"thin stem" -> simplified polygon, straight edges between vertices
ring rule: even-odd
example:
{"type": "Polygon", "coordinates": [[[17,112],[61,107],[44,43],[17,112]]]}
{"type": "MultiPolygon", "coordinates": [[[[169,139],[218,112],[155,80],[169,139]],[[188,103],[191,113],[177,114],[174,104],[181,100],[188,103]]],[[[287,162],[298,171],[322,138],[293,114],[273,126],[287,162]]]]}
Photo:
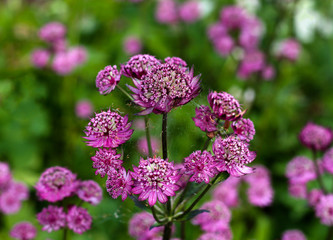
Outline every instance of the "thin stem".
{"type": "Polygon", "coordinates": [[[129,98],[130,98],[131,101],[135,100],[133,98],[128,92],[118,85],[117,84],[117,88],[129,98]]]}
{"type": "Polygon", "coordinates": [[[180,232],[181,237],[180,235],[181,240],[185,240],[186,236],[186,223],[187,222],[184,221],[180,222],[180,230],[181,234],[180,232]]]}
{"type": "Polygon", "coordinates": [[[208,136],[207,138],[202,149],[202,151],[206,150],[208,147],[211,140],[208,136]]]}
{"type": "Polygon", "coordinates": [[[149,120],[147,116],[144,117],[145,125],[145,131],[147,143],[149,156],[151,158],[153,157],[153,153],[152,149],[151,140],[149,126],[149,120]]]}
{"type": "Polygon", "coordinates": [[[173,215],[178,206],[183,200],[187,191],[188,191],[190,183],[189,180],[192,176],[192,174],[188,179],[184,189],[183,190],[178,198],[177,198],[172,211],[173,215]]]}
{"type": "Polygon", "coordinates": [[[156,214],[154,206],[151,207],[151,208],[154,219],[159,223],[163,222],[161,221],[160,221],[156,214]]]}
{"type": "Polygon", "coordinates": [[[315,167],[315,169],[317,177],[318,182],[322,191],[326,194],[327,194],[327,192],[322,179],[319,168],[317,160],[317,152],[316,150],[312,150],[313,156],[313,160],[315,167]]]}
{"type": "Polygon", "coordinates": [[[172,222],[169,222],[165,225],[163,235],[163,240],[168,240],[172,237],[171,236],[172,222]]]}
{"type": "Polygon", "coordinates": [[[163,158],[165,161],[168,157],[167,150],[167,113],[163,113],[162,126],[162,144],[163,154],[163,158]]]}
{"type": "Polygon", "coordinates": [[[328,234],[326,238],[326,240],[332,240],[333,238],[333,227],[332,225],[329,229],[328,234]]]}
{"type": "Polygon", "coordinates": [[[63,240],[67,240],[68,233],[68,229],[66,226],[63,230],[63,240]]]}

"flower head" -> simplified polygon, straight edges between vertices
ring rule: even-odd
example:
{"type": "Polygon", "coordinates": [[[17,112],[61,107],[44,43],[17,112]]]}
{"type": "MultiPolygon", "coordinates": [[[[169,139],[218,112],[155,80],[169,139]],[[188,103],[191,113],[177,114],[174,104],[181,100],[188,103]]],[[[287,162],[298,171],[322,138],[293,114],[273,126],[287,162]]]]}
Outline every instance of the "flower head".
{"type": "Polygon", "coordinates": [[[242,140],[249,142],[253,139],[253,137],[255,134],[255,130],[253,122],[249,119],[242,118],[240,120],[233,122],[231,126],[234,131],[235,134],[242,140]]]}
{"type": "Polygon", "coordinates": [[[76,67],[75,62],[73,62],[68,52],[60,52],[56,53],[53,59],[52,65],[52,69],[59,75],[63,75],[62,76],[70,74],[74,69],[76,67]]]}
{"type": "Polygon", "coordinates": [[[91,119],[86,129],[85,133],[87,137],[83,137],[87,140],[87,145],[97,148],[98,147],[108,147],[115,148],[129,140],[133,132],[130,128],[132,123],[128,123],[128,119],[127,115],[123,117],[117,112],[113,112],[109,109],[108,111],[103,111],[100,113],[95,114],[95,117],[91,119]]]}
{"type": "Polygon", "coordinates": [[[93,111],[93,107],[94,108],[92,104],[89,100],[81,100],[76,103],[75,110],[76,116],[80,117],[78,118],[84,118],[82,119],[88,118],[90,117],[93,111]]]}
{"type": "Polygon", "coordinates": [[[232,234],[230,228],[225,228],[223,231],[219,230],[220,231],[215,233],[213,232],[206,232],[200,236],[197,240],[230,240],[232,239],[232,234]]]}
{"type": "Polygon", "coordinates": [[[296,39],[285,39],[284,41],[280,42],[277,51],[277,55],[281,57],[285,58],[291,61],[295,61],[299,58],[300,50],[301,52],[301,47],[299,43],[296,39]]]}
{"type": "Polygon", "coordinates": [[[79,183],[78,188],[76,192],[78,197],[84,201],[91,203],[92,205],[96,205],[99,204],[102,199],[102,190],[98,183],[92,180],[86,180],[88,181],[83,181],[79,183]]]}
{"type": "Polygon", "coordinates": [[[147,73],[149,71],[153,68],[161,63],[160,60],[157,59],[153,56],[146,54],[137,54],[139,55],[132,56],[128,62],[124,65],[121,65],[121,69],[122,73],[124,76],[136,79],[142,79],[147,73]]]}
{"type": "Polygon", "coordinates": [[[103,70],[100,70],[96,78],[96,86],[99,90],[100,94],[107,94],[114,90],[117,85],[119,82],[121,77],[121,73],[117,70],[117,66],[116,65],[112,66],[108,65],[110,66],[106,66],[103,70]]]}
{"type": "Polygon", "coordinates": [[[232,29],[241,28],[244,24],[246,20],[246,12],[241,7],[235,6],[228,6],[223,8],[220,14],[220,18],[223,25],[227,27],[228,29],[232,29]]]}
{"type": "Polygon", "coordinates": [[[232,177],[234,176],[229,176],[229,178],[224,181],[217,186],[214,190],[213,195],[214,199],[217,200],[222,201],[226,205],[229,207],[235,207],[239,204],[238,187],[240,182],[240,178],[232,177]]]}
{"type": "Polygon", "coordinates": [[[286,170],[286,175],[289,180],[294,183],[306,183],[309,181],[316,179],[315,167],[313,162],[309,159],[305,157],[301,156],[298,156],[294,158],[288,163],[286,170]]]}
{"type": "Polygon", "coordinates": [[[220,138],[222,137],[217,137],[213,145],[213,151],[215,155],[217,163],[217,169],[220,171],[227,171],[230,175],[235,176],[241,176],[253,172],[253,169],[244,165],[253,161],[256,157],[256,153],[249,150],[248,148],[248,144],[242,141],[238,138],[233,135],[225,139],[220,138]]]}
{"type": "Polygon", "coordinates": [[[241,118],[243,114],[242,111],[241,107],[238,101],[231,95],[225,92],[221,92],[217,93],[215,90],[214,92],[210,92],[208,95],[208,101],[214,113],[218,118],[223,120],[234,121],[241,118]]]}
{"type": "Polygon", "coordinates": [[[44,208],[41,212],[37,214],[37,219],[42,226],[42,230],[45,231],[49,232],[56,231],[66,226],[66,213],[64,212],[62,207],[59,207],[50,205],[46,208],[44,208]]]}
{"type": "Polygon", "coordinates": [[[322,223],[322,224],[326,225],[331,226],[333,225],[333,194],[328,194],[330,195],[322,195],[320,199],[315,208],[316,212],[316,216],[319,217],[322,223]]]}
{"type": "Polygon", "coordinates": [[[272,80],[275,76],[275,70],[273,66],[271,65],[266,65],[262,70],[261,74],[263,79],[267,81],[272,80]]]}
{"type": "Polygon", "coordinates": [[[85,47],[81,46],[77,46],[69,49],[68,52],[69,57],[74,64],[75,66],[80,65],[86,62],[87,58],[87,51],[85,47]]]}
{"type": "Polygon", "coordinates": [[[324,195],[322,190],[320,189],[312,189],[308,194],[307,199],[310,206],[315,207],[319,202],[322,196],[324,195]]]}
{"type": "Polygon", "coordinates": [[[62,23],[56,22],[50,22],[42,27],[39,32],[39,37],[43,40],[51,43],[56,41],[65,37],[66,32],[66,28],[62,23]]]}
{"type": "Polygon", "coordinates": [[[24,183],[12,181],[12,182],[9,183],[9,187],[7,191],[11,191],[14,196],[20,200],[27,200],[29,197],[29,190],[27,186],[24,183]]]}
{"type": "Polygon", "coordinates": [[[182,59],[178,57],[168,57],[164,59],[165,63],[168,63],[173,65],[177,65],[185,69],[186,69],[187,65],[187,63],[182,59]]]}
{"type": "Polygon", "coordinates": [[[205,106],[203,105],[195,109],[196,114],[194,118],[192,118],[195,124],[195,126],[199,127],[202,131],[208,132],[212,132],[217,130],[217,126],[216,117],[212,112],[208,106],[205,106]]]}
{"type": "Polygon", "coordinates": [[[144,115],[153,112],[157,114],[170,112],[172,108],[186,104],[199,94],[200,90],[199,80],[200,76],[193,77],[193,69],[189,72],[184,70],[177,65],[166,63],[157,66],[147,73],[142,80],[133,80],[137,88],[128,86],[134,94],[133,93],[134,102],[145,109],[141,114],[144,115]]]}
{"type": "Polygon", "coordinates": [[[76,233],[81,234],[85,232],[90,229],[92,222],[92,218],[86,209],[80,207],[74,206],[72,206],[68,211],[67,218],[66,216],[67,224],[68,228],[72,230],[76,233]]]}
{"type": "Polygon", "coordinates": [[[307,191],[307,189],[306,184],[302,183],[293,183],[289,181],[288,186],[288,190],[289,194],[295,198],[297,198],[306,199],[307,191]]]}
{"type": "Polygon", "coordinates": [[[323,157],[323,166],[329,173],[333,174],[333,147],[329,149],[325,152],[325,153],[323,157]]]}
{"type": "Polygon", "coordinates": [[[10,236],[17,239],[22,240],[28,240],[33,239],[36,237],[37,233],[37,229],[29,222],[21,222],[14,225],[14,226],[10,232],[10,236]]]}
{"type": "Polygon", "coordinates": [[[95,156],[91,157],[91,159],[93,162],[93,166],[96,170],[95,174],[98,175],[99,173],[101,177],[104,177],[112,168],[119,169],[123,162],[120,158],[122,154],[117,154],[116,150],[115,149],[107,148],[101,148],[96,151],[96,152],[95,156]]]}
{"type": "Polygon", "coordinates": [[[284,232],[282,236],[282,240],[306,240],[306,238],[304,234],[299,230],[288,230],[284,232]]]}
{"type": "Polygon", "coordinates": [[[56,166],[57,167],[52,167],[45,170],[42,174],[39,180],[36,185],[37,195],[42,200],[46,200],[50,202],[55,202],[63,199],[71,195],[75,191],[76,187],[76,175],[71,172],[71,171],[67,169],[62,167],[56,166]]]}
{"type": "Polygon", "coordinates": [[[9,167],[7,163],[3,162],[0,162],[0,190],[8,185],[8,184],[11,180],[12,179],[12,175],[9,167]]]}
{"type": "Polygon", "coordinates": [[[177,8],[176,4],[174,0],[160,0],[162,1],[158,1],[158,4],[156,10],[155,16],[158,22],[168,24],[173,24],[177,22],[178,21],[178,17],[177,8]]]}
{"type": "Polygon", "coordinates": [[[31,57],[31,61],[34,66],[38,68],[42,68],[46,66],[48,63],[50,59],[50,52],[48,50],[44,49],[36,49],[32,52],[31,57]]]}
{"type": "Polygon", "coordinates": [[[310,122],[304,127],[300,133],[299,138],[302,144],[311,149],[318,150],[323,150],[327,149],[330,144],[331,144],[333,139],[333,135],[331,129],[318,125],[315,124],[310,122]]]}
{"type": "Polygon", "coordinates": [[[140,53],[142,49],[142,45],[141,40],[134,36],[128,36],[124,41],[123,46],[124,50],[128,55],[132,55],[140,53]]]}
{"type": "Polygon", "coordinates": [[[248,195],[248,199],[251,204],[255,206],[264,207],[271,205],[273,198],[274,191],[273,190],[270,184],[271,183],[269,183],[262,182],[255,185],[251,185],[248,189],[247,193],[248,195]]]}
{"type": "Polygon", "coordinates": [[[146,212],[141,212],[136,214],[134,214],[129,223],[129,234],[133,237],[137,239],[144,240],[148,240],[155,235],[155,236],[163,231],[163,227],[156,227],[152,229],[149,228],[154,224],[155,220],[154,217],[150,214],[146,212]]]}
{"type": "Polygon", "coordinates": [[[167,202],[167,196],[175,196],[175,192],[180,188],[176,184],[180,177],[177,170],[175,170],[173,163],[167,161],[158,157],[153,157],[146,160],[140,158],[139,167],[133,166],[133,172],[131,172],[132,176],[134,179],[134,186],[132,190],[132,194],[140,194],[139,199],[141,201],[145,201],[148,197],[148,202],[151,207],[156,203],[157,199],[162,203],[167,202]]]}
{"type": "Polygon", "coordinates": [[[199,19],[200,15],[200,9],[199,4],[197,1],[193,1],[189,0],[191,1],[187,1],[180,6],[179,9],[179,15],[180,17],[183,21],[191,23],[194,22],[199,19]]]}
{"type": "Polygon", "coordinates": [[[235,43],[233,39],[228,35],[223,35],[225,36],[222,36],[213,40],[213,43],[216,50],[221,56],[225,56],[229,55],[234,48],[235,47],[235,43]]]}
{"type": "Polygon", "coordinates": [[[0,211],[4,213],[5,214],[13,214],[19,211],[21,207],[21,200],[16,196],[15,192],[11,191],[6,191],[0,195],[0,211]]]}
{"type": "Polygon", "coordinates": [[[129,172],[125,172],[127,171],[122,167],[118,169],[111,169],[108,173],[108,178],[106,182],[106,188],[109,194],[115,199],[121,196],[123,201],[132,193],[132,189],[133,181],[131,176],[129,172]]]}

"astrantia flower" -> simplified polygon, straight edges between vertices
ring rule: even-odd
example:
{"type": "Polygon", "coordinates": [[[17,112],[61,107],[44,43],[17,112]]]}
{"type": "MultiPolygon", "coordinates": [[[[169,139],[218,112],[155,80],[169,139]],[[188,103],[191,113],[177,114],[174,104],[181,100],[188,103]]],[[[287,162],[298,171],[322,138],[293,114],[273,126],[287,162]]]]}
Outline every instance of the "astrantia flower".
{"type": "Polygon", "coordinates": [[[223,120],[235,121],[236,120],[241,118],[243,114],[242,111],[241,107],[238,101],[231,95],[225,92],[221,92],[217,93],[215,90],[214,92],[210,92],[208,95],[208,101],[215,115],[219,118],[223,120]]]}
{"type": "Polygon", "coordinates": [[[205,106],[203,105],[195,109],[196,114],[194,118],[192,118],[195,124],[195,126],[199,127],[202,131],[208,132],[212,132],[217,130],[216,125],[217,127],[216,117],[212,112],[208,106],[205,106]]]}
{"type": "Polygon", "coordinates": [[[182,69],[177,65],[166,63],[157,66],[147,73],[142,80],[134,80],[136,87],[128,86],[134,94],[133,93],[134,102],[145,109],[141,114],[144,115],[153,112],[157,114],[170,112],[172,108],[186,104],[199,94],[200,90],[199,80],[200,76],[193,77],[193,69],[189,72],[182,69]]]}
{"type": "Polygon", "coordinates": [[[286,170],[286,176],[291,182],[296,183],[306,183],[309,181],[316,179],[316,175],[314,163],[309,159],[305,157],[301,156],[298,156],[294,158],[288,163],[286,170]]]}
{"type": "Polygon", "coordinates": [[[150,214],[146,212],[141,212],[136,214],[134,214],[129,223],[129,234],[133,237],[137,239],[143,240],[147,240],[151,238],[148,238],[158,234],[163,232],[163,227],[156,227],[152,229],[149,228],[155,223],[155,221],[154,217],[150,214]]]}
{"type": "Polygon", "coordinates": [[[307,189],[306,184],[302,183],[291,183],[289,180],[288,187],[288,191],[290,195],[296,198],[298,198],[305,199],[307,194],[307,189]]]}
{"type": "Polygon", "coordinates": [[[244,140],[248,142],[252,140],[254,135],[255,135],[255,130],[253,122],[249,119],[241,118],[243,119],[233,122],[231,126],[234,131],[235,134],[242,140],[244,140]]]}
{"type": "Polygon", "coordinates": [[[318,125],[315,124],[310,122],[304,127],[300,133],[299,138],[302,144],[311,149],[318,150],[323,150],[327,149],[332,142],[333,136],[331,129],[318,125]]]}
{"type": "Polygon", "coordinates": [[[282,240],[306,240],[306,238],[304,234],[299,230],[287,230],[289,231],[285,231],[282,236],[282,240]]]}
{"type": "Polygon", "coordinates": [[[68,52],[69,57],[74,64],[75,66],[80,65],[86,62],[87,58],[87,51],[85,47],[81,46],[77,46],[69,49],[68,52]]]}
{"type": "Polygon", "coordinates": [[[307,199],[310,206],[315,207],[319,202],[321,197],[324,195],[322,190],[320,189],[312,189],[308,194],[307,199]]]}
{"type": "Polygon", "coordinates": [[[273,66],[271,65],[266,65],[262,70],[261,74],[263,79],[268,81],[273,79],[275,76],[275,70],[273,66]]]}
{"type": "Polygon", "coordinates": [[[9,187],[7,191],[11,191],[13,195],[20,200],[27,200],[29,196],[29,190],[27,186],[23,183],[19,182],[13,182],[15,181],[11,182],[10,181],[9,187]]]}
{"type": "Polygon", "coordinates": [[[3,162],[0,162],[0,189],[6,186],[11,181],[12,177],[10,170],[10,169],[7,163],[3,162]]]}
{"type": "Polygon", "coordinates": [[[149,71],[153,68],[161,63],[160,60],[157,59],[153,56],[146,54],[140,54],[132,57],[130,59],[125,65],[121,65],[121,70],[123,75],[130,78],[141,79],[146,75],[148,71],[149,71]]]}
{"type": "Polygon", "coordinates": [[[140,53],[142,49],[142,45],[140,39],[134,36],[128,36],[124,41],[123,47],[125,52],[129,55],[132,55],[140,53]]]}
{"type": "Polygon", "coordinates": [[[185,174],[190,175],[192,175],[189,181],[193,182],[194,181],[198,183],[204,182],[208,184],[211,178],[215,176],[217,172],[216,167],[215,169],[216,163],[214,157],[212,156],[210,152],[206,151],[201,152],[200,150],[194,152],[184,159],[184,162],[185,174]]]}
{"type": "Polygon", "coordinates": [[[48,63],[50,59],[50,52],[48,50],[42,49],[36,49],[32,52],[31,57],[31,61],[34,66],[38,68],[42,68],[46,66],[48,63]]]}
{"type": "Polygon", "coordinates": [[[93,107],[94,108],[92,104],[89,100],[81,100],[77,102],[75,108],[75,112],[77,117],[85,119],[90,117],[93,111],[93,107]]]}
{"type": "Polygon", "coordinates": [[[213,40],[213,43],[216,50],[221,56],[225,56],[229,55],[234,48],[235,46],[234,40],[228,35],[223,35],[225,36],[222,36],[213,40]]]}
{"type": "Polygon", "coordinates": [[[187,63],[182,59],[178,57],[168,57],[164,59],[165,62],[173,65],[177,65],[181,67],[185,68],[187,67],[187,63]]]}
{"type": "Polygon", "coordinates": [[[291,61],[295,61],[298,59],[300,52],[301,48],[299,42],[295,39],[286,39],[280,43],[279,44],[277,51],[277,55],[281,57],[285,58],[291,61]]]}
{"type": "Polygon", "coordinates": [[[331,149],[328,149],[325,153],[323,157],[323,162],[322,160],[323,166],[329,173],[333,174],[333,148],[329,148],[331,149]]]}
{"type": "Polygon", "coordinates": [[[74,69],[76,65],[75,64],[70,57],[71,56],[67,53],[69,52],[60,52],[56,53],[53,59],[52,65],[52,69],[59,75],[63,75],[62,76],[70,74],[74,69]]]}
{"type": "Polygon", "coordinates": [[[175,170],[173,163],[167,161],[158,157],[150,158],[146,160],[140,158],[139,167],[133,166],[133,172],[131,172],[132,176],[134,179],[134,186],[132,190],[132,194],[140,194],[139,199],[141,201],[145,201],[148,197],[148,202],[151,207],[156,203],[157,199],[162,203],[168,202],[167,196],[175,196],[175,192],[180,188],[176,184],[180,177],[177,170],[175,170]]]}
{"type": "Polygon", "coordinates": [[[14,225],[14,226],[10,232],[10,236],[17,239],[22,240],[28,240],[33,239],[36,237],[37,233],[37,229],[29,222],[21,222],[14,225]]]}
{"type": "Polygon", "coordinates": [[[239,204],[238,187],[240,182],[240,178],[232,177],[234,176],[229,176],[229,178],[224,181],[217,186],[214,190],[213,195],[214,199],[217,200],[224,202],[228,207],[235,207],[239,204]]]}
{"type": "Polygon", "coordinates": [[[42,230],[45,231],[50,232],[59,230],[61,228],[65,227],[66,223],[66,215],[64,212],[62,207],[59,207],[50,205],[46,208],[44,208],[41,212],[37,214],[37,219],[42,226],[42,230]]]}
{"type": "MultiPolygon", "coordinates": [[[[142,155],[148,155],[149,151],[147,142],[147,138],[145,137],[143,137],[139,139],[137,144],[138,150],[142,155]]],[[[159,152],[160,146],[159,140],[153,137],[151,137],[151,145],[153,154],[155,154],[159,152]]]]}
{"type": "Polygon", "coordinates": [[[331,226],[333,225],[333,194],[331,194],[324,196],[326,195],[321,196],[320,200],[316,206],[315,208],[316,212],[316,216],[320,218],[321,222],[326,225],[331,226]]]}
{"type": "Polygon", "coordinates": [[[42,174],[39,180],[36,185],[37,195],[42,200],[46,200],[50,202],[55,202],[61,200],[66,197],[70,196],[75,190],[76,186],[76,175],[69,170],[65,168],[56,166],[57,167],[52,167],[45,170],[42,174]]]}
{"type": "Polygon", "coordinates": [[[255,206],[264,207],[271,205],[273,199],[273,195],[274,193],[270,183],[268,183],[262,182],[255,185],[251,185],[248,189],[247,193],[248,195],[248,199],[251,204],[255,206]]]}
{"type": "Polygon", "coordinates": [[[16,196],[15,192],[11,191],[6,191],[0,195],[0,211],[4,213],[5,214],[13,214],[19,211],[21,207],[21,200],[16,196]]]}
{"type": "Polygon", "coordinates": [[[95,156],[91,157],[91,159],[93,162],[93,166],[96,170],[95,174],[98,175],[99,173],[101,177],[104,177],[108,172],[111,168],[113,168],[117,169],[121,166],[123,162],[120,158],[122,154],[117,154],[116,150],[115,149],[107,148],[101,148],[96,151],[96,152],[95,156]]]}
{"type": "Polygon", "coordinates": [[[197,225],[200,225],[202,229],[208,232],[217,232],[226,228],[228,225],[230,221],[231,217],[231,213],[228,207],[222,202],[217,200],[215,200],[208,202],[204,203],[200,209],[204,209],[209,211],[210,212],[205,212],[200,214],[194,218],[192,222],[197,225]]]}
{"type": "Polygon", "coordinates": [[[39,32],[39,37],[43,40],[47,42],[54,42],[65,37],[66,32],[66,28],[62,23],[56,22],[50,22],[42,27],[39,32]]]}
{"type": "Polygon", "coordinates": [[[191,1],[191,0],[183,3],[179,8],[179,15],[180,17],[183,21],[191,23],[197,21],[200,16],[200,7],[198,2],[196,1],[191,1]]]}
{"type": "Polygon", "coordinates": [[[256,153],[249,150],[248,148],[248,144],[242,141],[237,137],[232,135],[225,139],[220,138],[222,137],[217,137],[214,143],[212,148],[218,163],[216,167],[220,171],[227,171],[230,175],[235,176],[241,176],[253,172],[252,168],[244,165],[253,161],[256,157],[256,153]]]}
{"type": "Polygon", "coordinates": [[[121,73],[117,70],[117,66],[116,65],[112,66],[108,65],[110,66],[106,66],[103,70],[100,70],[96,78],[96,86],[99,90],[100,94],[107,94],[114,90],[117,85],[119,82],[121,77],[121,73]]]}
{"type": "Polygon", "coordinates": [[[99,204],[102,199],[102,190],[98,183],[92,180],[86,180],[88,181],[83,181],[79,183],[76,193],[78,197],[84,201],[91,203],[92,205],[96,205],[99,204]]]}
{"type": "Polygon", "coordinates": [[[158,1],[156,9],[155,18],[156,16],[157,21],[161,23],[172,24],[176,23],[178,19],[177,7],[175,1],[173,0],[160,0],[162,1],[158,1]]]}
{"type": "Polygon", "coordinates": [[[100,113],[95,114],[95,117],[91,119],[86,129],[85,133],[88,137],[82,137],[87,140],[86,142],[88,146],[96,147],[108,147],[115,148],[129,140],[133,132],[130,128],[132,123],[128,123],[128,119],[127,115],[123,117],[119,114],[117,112],[113,112],[109,109],[108,111],[103,111],[100,113]]]}
{"type": "Polygon", "coordinates": [[[224,231],[220,231],[216,233],[211,232],[207,232],[201,235],[197,240],[231,240],[232,238],[232,234],[230,228],[226,228],[224,231]]]}
{"type": "Polygon", "coordinates": [[[252,74],[260,71],[264,68],[265,64],[265,57],[263,53],[257,50],[258,51],[253,51],[246,53],[240,64],[238,71],[238,76],[241,78],[246,79],[252,74]]]}
{"type": "Polygon", "coordinates": [[[227,6],[223,8],[220,14],[220,18],[223,25],[227,27],[228,29],[232,29],[241,28],[244,24],[246,20],[246,12],[241,8],[237,6],[227,6]]]}
{"type": "Polygon", "coordinates": [[[108,178],[106,182],[106,188],[111,197],[115,199],[121,196],[123,201],[127,198],[127,196],[131,194],[132,190],[133,181],[131,176],[129,172],[125,172],[127,171],[122,167],[118,169],[111,169],[108,173],[108,178]]]}
{"type": "Polygon", "coordinates": [[[92,218],[90,214],[88,213],[86,209],[80,207],[74,206],[72,206],[68,211],[67,217],[66,219],[68,228],[72,230],[76,233],[81,234],[90,229],[92,222],[92,218]]]}
{"type": "Polygon", "coordinates": [[[254,165],[253,168],[254,168],[254,172],[251,174],[246,175],[243,179],[251,186],[255,185],[259,183],[270,183],[270,175],[269,170],[265,167],[261,165],[254,165]]]}
{"type": "Polygon", "coordinates": [[[208,31],[207,33],[209,38],[213,41],[220,38],[221,37],[223,37],[227,35],[227,30],[225,26],[219,22],[214,24],[213,24],[209,26],[208,31]]]}

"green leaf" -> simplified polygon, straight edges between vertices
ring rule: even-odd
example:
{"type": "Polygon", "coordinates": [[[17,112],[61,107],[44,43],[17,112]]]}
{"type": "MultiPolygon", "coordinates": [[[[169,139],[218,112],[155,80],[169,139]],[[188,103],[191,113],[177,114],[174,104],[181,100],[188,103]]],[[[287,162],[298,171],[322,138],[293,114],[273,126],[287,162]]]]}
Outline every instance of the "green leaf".
{"type": "Polygon", "coordinates": [[[186,220],[187,221],[195,217],[200,214],[205,212],[209,212],[208,210],[202,209],[195,209],[197,210],[193,210],[186,215],[185,218],[181,219],[184,220],[186,220]]]}
{"type": "Polygon", "coordinates": [[[221,172],[218,177],[213,184],[220,184],[218,183],[222,182],[227,179],[230,175],[228,172],[221,172]]]}
{"type": "Polygon", "coordinates": [[[128,196],[134,201],[135,205],[136,206],[145,211],[150,212],[150,208],[141,201],[138,200],[137,197],[132,195],[133,196],[128,196]]]}
{"type": "Polygon", "coordinates": [[[150,230],[157,227],[163,226],[167,223],[161,223],[155,222],[154,224],[150,226],[149,230],[150,230]]]}

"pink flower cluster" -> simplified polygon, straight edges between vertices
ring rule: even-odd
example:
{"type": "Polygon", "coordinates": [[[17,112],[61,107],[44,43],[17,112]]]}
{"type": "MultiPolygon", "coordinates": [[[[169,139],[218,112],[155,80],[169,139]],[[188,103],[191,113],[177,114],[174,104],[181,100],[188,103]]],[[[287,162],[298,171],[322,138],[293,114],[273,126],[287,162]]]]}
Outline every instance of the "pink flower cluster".
{"type": "Polygon", "coordinates": [[[308,148],[317,151],[323,151],[327,149],[331,144],[333,140],[333,134],[332,129],[309,122],[302,130],[299,135],[299,138],[302,144],[308,148]]]}
{"type": "Polygon", "coordinates": [[[288,230],[283,233],[282,238],[281,240],[305,240],[307,239],[303,233],[299,230],[294,229],[292,230],[288,230]]]}
{"type": "Polygon", "coordinates": [[[14,225],[10,232],[10,236],[13,238],[21,240],[28,240],[35,239],[36,235],[37,235],[37,231],[36,227],[29,222],[21,222],[14,225]]]}
{"type": "MultiPolygon", "coordinates": [[[[99,204],[102,199],[102,190],[98,183],[91,180],[81,181],[76,179],[76,175],[66,168],[56,166],[46,169],[41,176],[35,187],[40,200],[45,200],[52,203],[58,202],[68,197],[72,197],[75,195],[80,199],[93,205],[99,204]]],[[[91,228],[92,218],[85,208],[73,205],[68,205],[64,207],[49,205],[49,207],[43,208],[41,212],[37,214],[37,219],[42,226],[42,230],[50,232],[58,230],[67,227],[76,233],[81,234],[91,228]]]]}
{"type": "Polygon", "coordinates": [[[129,224],[129,235],[138,240],[151,240],[156,239],[156,240],[160,238],[162,233],[163,233],[163,227],[157,227],[150,229],[150,228],[155,222],[155,220],[153,216],[147,212],[139,212],[141,213],[134,214],[132,218],[130,219],[129,224]]]}
{"type": "Polygon", "coordinates": [[[87,53],[86,49],[82,46],[78,46],[70,47],[67,46],[67,41],[65,37],[66,33],[66,28],[62,23],[56,22],[50,22],[42,27],[39,31],[39,38],[48,44],[48,48],[38,48],[33,51],[31,55],[31,61],[34,66],[38,68],[44,68],[49,66],[59,75],[67,75],[71,73],[75,68],[82,64],[86,62],[87,58],[87,53]]]}
{"type": "Polygon", "coordinates": [[[301,47],[299,43],[296,39],[290,38],[288,39],[286,39],[278,43],[277,46],[276,53],[277,57],[290,60],[291,61],[296,61],[299,57],[301,49],[301,47]]]}
{"type": "Polygon", "coordinates": [[[27,186],[23,183],[14,181],[9,167],[7,163],[3,162],[0,162],[0,213],[6,214],[12,214],[16,213],[20,210],[22,201],[28,199],[29,195],[29,191],[27,186]]]}
{"type": "Polygon", "coordinates": [[[223,7],[220,13],[220,20],[209,27],[208,32],[208,37],[212,42],[216,51],[223,57],[230,55],[235,48],[243,49],[243,56],[239,65],[238,72],[238,76],[243,79],[248,79],[253,74],[261,74],[262,79],[269,80],[275,76],[275,71],[272,65],[267,64],[265,60],[265,55],[259,49],[259,45],[263,30],[262,24],[260,20],[246,12],[243,8],[235,5],[223,7]],[[236,38],[232,36],[239,36],[236,38]]]}
{"type": "Polygon", "coordinates": [[[75,106],[75,110],[76,116],[80,118],[85,119],[89,118],[93,112],[94,107],[92,103],[88,100],[81,100],[77,102],[75,106]]]}

